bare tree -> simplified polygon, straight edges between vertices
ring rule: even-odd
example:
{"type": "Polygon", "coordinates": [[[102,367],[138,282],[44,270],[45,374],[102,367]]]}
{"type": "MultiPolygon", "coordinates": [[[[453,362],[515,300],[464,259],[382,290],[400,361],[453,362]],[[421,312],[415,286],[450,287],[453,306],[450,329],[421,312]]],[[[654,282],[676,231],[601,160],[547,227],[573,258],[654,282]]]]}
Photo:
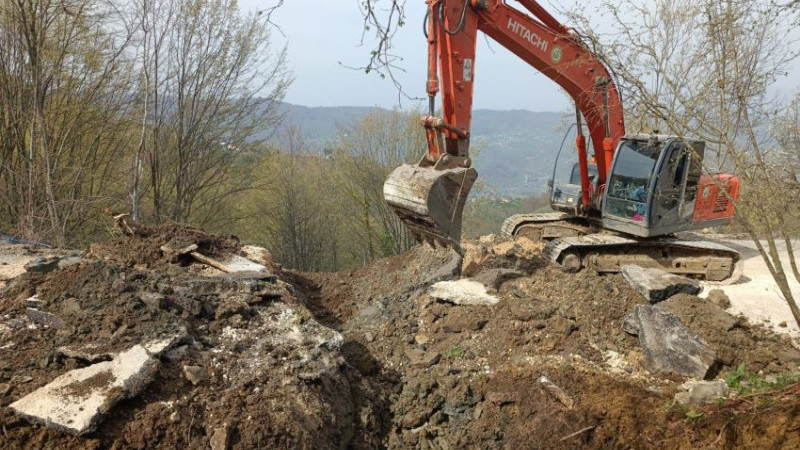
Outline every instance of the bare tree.
{"type": "Polygon", "coordinates": [[[335,156],[338,168],[344,173],[343,188],[352,205],[358,206],[353,215],[354,230],[364,244],[364,256],[365,262],[384,256],[402,253],[416,243],[383,198],[383,184],[391,170],[403,163],[415,163],[423,152],[426,144],[423,127],[419,123],[419,113],[409,112],[376,110],[351,127],[342,128],[337,138],[335,156]]]}
{"type": "Polygon", "coordinates": [[[53,241],[63,245],[74,228],[86,226],[91,214],[91,204],[114,192],[119,167],[115,163],[126,148],[127,123],[121,119],[127,115],[126,88],[129,69],[124,56],[131,37],[128,29],[119,26],[121,17],[112,3],[98,0],[1,0],[0,5],[0,102],[3,106],[0,127],[0,194],[5,210],[0,226],[8,226],[23,236],[53,241]]]}
{"type": "MultiPolygon", "coordinates": [[[[141,12],[142,80],[143,128],[149,128],[149,133],[142,130],[139,149],[134,167],[141,161],[143,153],[149,155],[149,196],[152,202],[151,215],[155,221],[165,220],[186,221],[225,202],[230,194],[244,188],[246,180],[232,180],[229,170],[255,133],[267,130],[280,121],[279,104],[291,79],[287,72],[285,48],[273,53],[271,49],[269,15],[259,12],[243,14],[233,0],[210,2],[202,0],[181,1],[171,0],[140,0],[139,8],[141,12]]],[[[137,202],[142,195],[139,178],[135,178],[131,201],[137,202]]]]}

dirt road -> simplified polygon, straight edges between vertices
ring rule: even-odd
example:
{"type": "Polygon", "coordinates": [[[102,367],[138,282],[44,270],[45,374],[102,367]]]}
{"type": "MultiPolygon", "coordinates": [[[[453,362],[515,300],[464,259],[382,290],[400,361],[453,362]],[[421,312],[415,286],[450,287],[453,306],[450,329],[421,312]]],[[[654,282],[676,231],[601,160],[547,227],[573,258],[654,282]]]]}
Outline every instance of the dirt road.
{"type": "MultiPolygon", "coordinates": [[[[772,329],[776,332],[789,334],[794,338],[800,338],[800,331],[793,317],[789,308],[770,273],[764,261],[759,254],[753,240],[731,239],[723,237],[715,240],[739,251],[744,261],[743,277],[736,283],[726,286],[716,286],[711,283],[704,283],[704,289],[700,296],[706,298],[710,289],[721,288],[728,296],[733,307],[728,311],[734,314],[743,314],[751,323],[764,325],[772,329]]],[[[793,279],[789,265],[789,257],[785,244],[781,242],[778,247],[784,267],[788,273],[793,294],[800,299],[800,285],[793,279]]],[[[800,242],[794,242],[794,252],[800,251],[800,242]]]]}

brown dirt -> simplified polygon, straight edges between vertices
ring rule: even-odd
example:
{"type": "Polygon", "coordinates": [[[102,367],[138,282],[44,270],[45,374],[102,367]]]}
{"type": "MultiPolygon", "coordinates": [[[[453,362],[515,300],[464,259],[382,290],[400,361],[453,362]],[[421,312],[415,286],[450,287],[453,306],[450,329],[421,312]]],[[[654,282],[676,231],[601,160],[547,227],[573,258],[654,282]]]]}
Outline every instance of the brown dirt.
{"type": "MultiPolygon", "coordinates": [[[[227,253],[237,253],[241,247],[238,237],[232,235],[222,236],[210,234],[180,224],[170,223],[155,227],[149,227],[137,224],[135,230],[136,238],[132,239],[127,236],[123,236],[101,243],[95,243],[90,246],[89,255],[108,262],[123,266],[156,269],[166,268],[173,258],[163,253],[160,247],[165,246],[178,250],[197,243],[199,252],[212,258],[227,253]]],[[[184,258],[183,262],[188,263],[188,258],[184,258]]]]}
{"type": "MultiPolygon", "coordinates": [[[[44,275],[25,274],[0,293],[0,381],[13,387],[0,402],[4,406],[69,370],[87,363],[59,356],[57,347],[92,345],[92,352],[116,352],[180,326],[191,336],[175,357],[164,359],[156,379],[139,396],[117,403],[95,433],[85,438],[72,438],[20,420],[7,407],[0,410],[4,448],[206,448],[211,435],[226,429],[231,448],[733,448],[796,448],[800,447],[800,385],[697,409],[691,418],[671,400],[682,380],[661,378],[643,369],[638,339],[621,331],[622,320],[642,299],[619,275],[569,274],[542,261],[541,248],[527,241],[486,237],[470,243],[466,260],[470,275],[491,278],[501,268],[508,280],[497,285],[495,306],[457,306],[432,299],[425,291],[432,282],[450,278],[458,260],[451,251],[420,246],[407,253],[341,273],[277,273],[289,285],[278,299],[273,291],[230,279],[203,276],[192,266],[173,264],[156,249],[165,243],[204,242],[204,251],[236,252],[239,241],[176,229],[175,239],[167,228],[136,238],[124,237],[93,246],[86,262],[44,275]],[[35,293],[46,303],[42,309],[63,318],[64,328],[32,327],[25,316],[24,299],[35,293]],[[201,366],[208,379],[195,387],[183,375],[183,365],[201,366]],[[557,396],[539,380],[545,376],[562,391],[557,396]],[[31,383],[12,382],[14,376],[31,376],[31,383]]],[[[718,377],[741,363],[765,375],[797,371],[800,354],[787,340],[694,296],[681,295],[662,302],[719,354],[718,377]]]]}

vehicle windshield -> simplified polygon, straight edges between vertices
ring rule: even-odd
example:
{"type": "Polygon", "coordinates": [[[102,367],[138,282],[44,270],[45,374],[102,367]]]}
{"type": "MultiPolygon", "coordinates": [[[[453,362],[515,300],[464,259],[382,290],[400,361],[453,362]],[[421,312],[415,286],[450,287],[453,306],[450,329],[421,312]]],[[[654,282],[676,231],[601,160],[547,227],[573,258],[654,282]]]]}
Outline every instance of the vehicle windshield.
{"type": "Polygon", "coordinates": [[[648,146],[647,142],[639,141],[626,141],[619,148],[608,186],[608,197],[606,203],[606,210],[609,214],[637,222],[645,222],[647,215],[647,203],[649,195],[648,188],[648,183],[660,152],[660,146],[648,146]]]}
{"type": "Polygon", "coordinates": [[[644,202],[647,196],[648,182],[660,152],[660,146],[649,147],[645,141],[627,141],[621,145],[616,156],[617,160],[614,166],[614,171],[610,179],[608,190],[608,195],[614,197],[631,201],[644,202]]]}
{"type": "MultiPolygon", "coordinates": [[[[579,163],[575,163],[573,166],[572,173],[570,179],[570,184],[577,185],[581,185],[580,174],[579,163]]],[[[588,176],[591,184],[597,176],[597,166],[594,164],[588,164],[588,176]]]]}

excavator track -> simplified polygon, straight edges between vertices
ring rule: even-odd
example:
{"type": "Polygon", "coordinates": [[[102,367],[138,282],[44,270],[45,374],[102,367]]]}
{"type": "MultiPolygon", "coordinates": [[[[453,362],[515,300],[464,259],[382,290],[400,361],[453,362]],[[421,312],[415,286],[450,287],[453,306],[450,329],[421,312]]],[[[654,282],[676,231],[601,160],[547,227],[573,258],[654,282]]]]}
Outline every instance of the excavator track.
{"type": "Polygon", "coordinates": [[[673,273],[704,279],[722,284],[734,283],[741,276],[742,262],[738,252],[715,242],[682,240],[674,237],[638,238],[604,231],[598,226],[565,213],[556,212],[537,214],[518,214],[505,219],[500,233],[505,236],[525,236],[535,240],[547,242],[545,249],[545,258],[574,271],[587,267],[601,273],[619,273],[622,266],[628,264],[657,268],[673,273]]]}
{"type": "Polygon", "coordinates": [[[600,227],[586,221],[562,212],[553,212],[551,213],[527,214],[518,214],[511,216],[505,220],[501,228],[501,235],[506,236],[522,235],[537,241],[545,241],[568,236],[580,236],[599,231],[600,227]]]}
{"type": "Polygon", "coordinates": [[[661,269],[667,272],[699,278],[723,284],[730,284],[738,280],[741,275],[743,263],[738,252],[723,245],[707,241],[691,241],[670,237],[660,237],[643,239],[607,233],[595,233],[582,236],[573,236],[556,239],[547,243],[544,253],[545,258],[570,270],[577,271],[585,268],[594,270],[599,273],[613,273],[620,272],[623,265],[630,264],[661,269]]]}

